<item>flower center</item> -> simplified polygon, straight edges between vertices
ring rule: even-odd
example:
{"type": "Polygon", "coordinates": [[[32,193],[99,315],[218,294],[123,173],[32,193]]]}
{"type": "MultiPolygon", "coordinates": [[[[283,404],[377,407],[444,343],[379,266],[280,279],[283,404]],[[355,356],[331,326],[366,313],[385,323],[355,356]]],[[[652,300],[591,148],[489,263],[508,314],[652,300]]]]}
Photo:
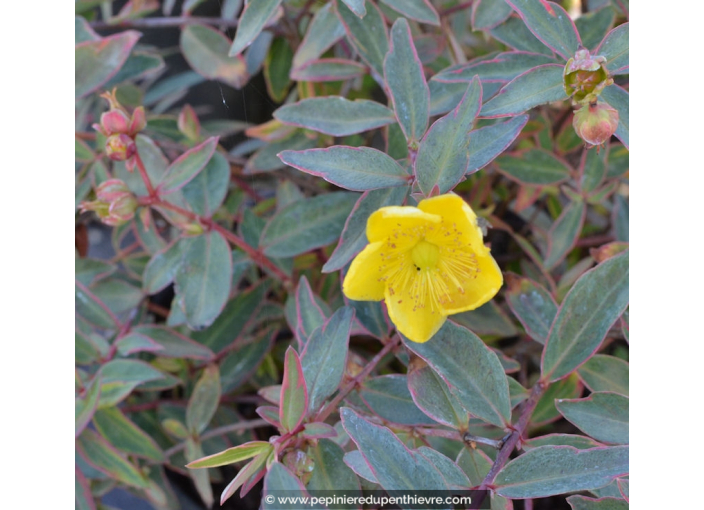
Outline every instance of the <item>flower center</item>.
{"type": "Polygon", "coordinates": [[[422,239],[411,251],[411,258],[418,272],[422,269],[429,270],[436,268],[439,257],[439,248],[435,245],[422,239]]]}

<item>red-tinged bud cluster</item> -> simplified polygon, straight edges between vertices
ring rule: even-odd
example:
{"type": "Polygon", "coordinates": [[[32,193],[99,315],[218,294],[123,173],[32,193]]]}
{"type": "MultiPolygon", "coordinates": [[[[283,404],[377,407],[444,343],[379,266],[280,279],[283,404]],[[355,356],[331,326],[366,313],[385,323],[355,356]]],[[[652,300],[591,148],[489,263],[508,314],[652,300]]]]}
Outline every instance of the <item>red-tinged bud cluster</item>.
{"type": "Polygon", "coordinates": [[[604,66],[606,59],[601,56],[592,56],[587,49],[581,49],[576,52],[574,57],[569,59],[563,71],[564,88],[567,95],[572,98],[574,104],[583,104],[595,102],[598,96],[605,87],[613,83],[613,79],[610,78],[604,66]]]}
{"type": "Polygon", "coordinates": [[[133,157],[136,152],[135,137],[146,125],[146,120],[144,108],[140,106],[133,111],[131,116],[118,101],[114,91],[101,95],[110,103],[110,110],[101,115],[100,123],[92,126],[107,138],[105,150],[109,158],[116,161],[125,161],[128,170],[133,171],[136,162],[133,157]]]}
{"type": "Polygon", "coordinates": [[[618,111],[606,104],[602,103],[594,103],[583,106],[574,113],[573,126],[578,135],[586,142],[591,145],[596,146],[600,145],[608,141],[615,132],[618,126],[619,118],[618,111]]]}
{"type": "Polygon", "coordinates": [[[138,206],[137,198],[133,195],[124,182],[118,179],[110,179],[99,185],[96,190],[96,196],[97,200],[90,202],[83,202],[80,206],[82,212],[89,211],[94,211],[98,216],[102,222],[112,226],[118,226],[132,219],[138,206]]]}

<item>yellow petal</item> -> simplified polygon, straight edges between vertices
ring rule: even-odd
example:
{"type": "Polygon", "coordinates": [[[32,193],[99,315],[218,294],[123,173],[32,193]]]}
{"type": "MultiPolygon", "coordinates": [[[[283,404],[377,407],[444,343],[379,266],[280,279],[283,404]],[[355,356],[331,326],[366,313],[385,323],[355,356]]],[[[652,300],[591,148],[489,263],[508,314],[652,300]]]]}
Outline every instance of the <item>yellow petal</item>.
{"type": "MultiPolygon", "coordinates": [[[[477,218],[475,213],[463,199],[456,195],[452,194],[445,194],[420,201],[418,208],[425,212],[441,216],[443,224],[450,228],[454,226],[453,231],[455,230],[461,233],[462,244],[471,245],[473,250],[479,255],[488,253],[490,251],[484,246],[482,232],[477,223],[477,218]]],[[[433,237],[427,237],[430,242],[441,242],[433,237]]]]}
{"type": "Polygon", "coordinates": [[[460,293],[456,287],[450,287],[449,298],[451,300],[443,305],[443,314],[448,315],[475,309],[484,304],[493,298],[501,287],[503,283],[503,276],[497,264],[491,255],[488,254],[483,256],[477,255],[478,271],[475,278],[468,281],[463,285],[464,292],[460,293]]]}
{"type": "Polygon", "coordinates": [[[385,282],[379,280],[382,276],[381,269],[384,263],[381,255],[385,242],[377,242],[367,245],[355,258],[350,266],[343,283],[343,292],[349,299],[363,301],[371,300],[374,301],[381,301],[384,297],[385,282]]]}
{"type": "Polygon", "coordinates": [[[401,243],[415,241],[415,237],[414,233],[429,225],[440,223],[441,219],[439,216],[424,212],[417,208],[408,206],[389,206],[380,208],[371,215],[367,223],[367,237],[370,243],[385,240],[391,238],[395,238],[401,243]]]}
{"type": "Polygon", "coordinates": [[[438,331],[447,318],[438,310],[432,311],[430,306],[415,309],[414,302],[407,293],[391,295],[387,289],[385,296],[385,300],[390,318],[397,330],[411,340],[418,343],[423,343],[427,341],[438,331]]]}

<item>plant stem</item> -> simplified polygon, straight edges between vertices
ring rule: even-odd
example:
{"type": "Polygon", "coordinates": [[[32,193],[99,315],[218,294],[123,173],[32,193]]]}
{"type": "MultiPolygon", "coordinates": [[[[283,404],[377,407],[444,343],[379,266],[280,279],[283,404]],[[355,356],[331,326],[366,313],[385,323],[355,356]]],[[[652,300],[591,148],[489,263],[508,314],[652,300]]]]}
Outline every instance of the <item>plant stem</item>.
{"type": "Polygon", "coordinates": [[[341,389],[336,397],[331,401],[319,412],[314,421],[319,422],[323,422],[332,412],[336,410],[339,403],[367,376],[386,355],[399,345],[400,341],[400,337],[396,335],[381,349],[363,369],[359,374],[352,379],[341,389]]]}
{"type": "Polygon", "coordinates": [[[94,21],[89,23],[92,28],[98,30],[122,28],[160,28],[177,27],[189,24],[201,24],[223,26],[230,28],[235,27],[239,24],[237,19],[232,20],[212,17],[204,17],[183,16],[179,17],[159,17],[139,18],[112,23],[104,21],[94,21]]]}
{"type": "Polygon", "coordinates": [[[152,184],[145,167],[142,161],[138,151],[136,151],[134,155],[136,164],[137,166],[143,181],[146,187],[150,197],[156,198],[157,196],[156,192],[152,184]]]}

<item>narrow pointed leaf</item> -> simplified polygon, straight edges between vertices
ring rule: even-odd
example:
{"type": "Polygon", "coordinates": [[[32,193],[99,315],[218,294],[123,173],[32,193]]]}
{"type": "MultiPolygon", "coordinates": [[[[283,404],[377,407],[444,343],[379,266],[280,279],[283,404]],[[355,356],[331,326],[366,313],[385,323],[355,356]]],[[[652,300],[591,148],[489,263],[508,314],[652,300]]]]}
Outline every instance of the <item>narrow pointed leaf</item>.
{"type": "Polygon", "coordinates": [[[357,198],[357,194],[345,192],[335,192],[297,201],[278,212],[270,219],[262,233],[260,245],[268,256],[285,257],[295,256],[313,249],[329,244],[338,239],[347,218],[357,198]]]}
{"type": "Polygon", "coordinates": [[[342,407],[341,411],[342,423],[345,429],[357,446],[364,459],[369,465],[379,484],[386,490],[447,490],[446,482],[435,468],[431,466],[423,456],[407,449],[401,440],[391,432],[388,428],[372,424],[350,409],[342,407]]]}
{"type": "Polygon", "coordinates": [[[433,80],[443,82],[470,81],[476,74],[483,81],[509,81],[537,66],[556,62],[554,57],[526,52],[514,51],[501,53],[488,60],[473,61],[465,64],[454,65],[442,71],[433,77],[433,80]]]}
{"type": "Polygon", "coordinates": [[[396,205],[401,205],[407,193],[407,187],[393,187],[366,191],[358,200],[348,217],[340,237],[340,241],[337,247],[323,267],[322,272],[327,273],[341,269],[359,253],[367,243],[366,230],[367,221],[370,215],[383,206],[396,205]]]}
{"type": "Polygon", "coordinates": [[[460,452],[456,460],[457,465],[463,470],[471,482],[472,486],[479,486],[491,468],[492,462],[490,458],[481,450],[472,448],[466,445],[460,452]]]}
{"type": "Polygon", "coordinates": [[[178,237],[174,242],[162,250],[158,252],[151,258],[144,271],[143,276],[143,290],[148,294],[155,294],[169,285],[174,279],[183,259],[183,248],[187,246],[190,241],[178,237]]]}
{"type": "Polygon", "coordinates": [[[563,66],[556,64],[544,64],[536,67],[518,76],[504,87],[497,95],[483,105],[480,116],[486,118],[512,116],[520,114],[536,106],[550,102],[567,99],[563,83],[563,66]]]}
{"type": "Polygon", "coordinates": [[[424,76],[423,69],[415,48],[408,23],[405,18],[399,18],[392,27],[390,37],[391,41],[389,51],[384,60],[384,77],[391,95],[391,99],[398,122],[409,144],[417,143],[424,135],[428,125],[429,107],[429,90],[424,76]]]}
{"type": "Polygon", "coordinates": [[[627,500],[610,497],[607,497],[596,499],[578,495],[568,496],[567,501],[572,510],[629,510],[629,504],[627,500]]]}
{"type": "Polygon", "coordinates": [[[625,396],[629,396],[629,366],[628,362],[614,356],[598,354],[593,356],[577,370],[579,377],[592,392],[613,392],[621,394],[625,396]]]}
{"type": "Polygon", "coordinates": [[[560,413],[569,421],[585,433],[595,439],[604,443],[617,444],[629,444],[629,398],[616,393],[604,392],[597,392],[584,399],[564,399],[556,401],[556,406],[560,413]]]}
{"type": "Polygon", "coordinates": [[[567,60],[579,49],[581,42],[577,29],[566,11],[559,5],[552,2],[532,0],[506,0],[521,17],[533,34],[547,46],[567,60]]]}
{"type": "Polygon", "coordinates": [[[384,76],[383,64],[384,58],[388,51],[389,45],[386,25],[383,17],[377,6],[367,0],[364,5],[367,13],[362,20],[340,0],[336,0],[336,8],[349,40],[362,59],[368,64],[379,79],[384,76]]]}
{"type": "Polygon", "coordinates": [[[128,396],[134,388],[141,384],[157,380],[163,379],[164,375],[158,370],[143,361],[123,359],[116,359],[108,362],[99,369],[98,373],[101,377],[101,393],[99,403],[99,407],[109,407],[116,404],[128,396]]]}
{"type": "Polygon", "coordinates": [[[96,469],[119,481],[132,487],[144,489],[148,487],[148,483],[143,475],[137,469],[134,465],[129,462],[112,446],[103,438],[93,430],[87,428],[77,440],[76,446],[77,451],[86,462],[96,469]]]}
{"type": "Polygon", "coordinates": [[[570,251],[579,237],[586,215],[586,203],[581,200],[571,202],[564,209],[551,228],[548,234],[548,252],[544,262],[544,266],[548,271],[555,267],[570,251]]]}
{"type": "Polygon", "coordinates": [[[359,482],[353,470],[346,465],[343,460],[345,453],[343,449],[331,440],[322,439],[314,446],[309,449],[309,456],[315,464],[315,468],[311,477],[307,485],[307,490],[312,491],[326,490],[329,491],[344,491],[344,494],[352,496],[361,494],[359,482]]]}
{"type": "Polygon", "coordinates": [[[410,365],[407,379],[410,392],[414,402],[424,413],[438,422],[457,429],[467,428],[469,421],[469,415],[462,407],[457,399],[451,392],[446,382],[428,365],[420,359],[415,359],[410,365]]]}
{"type": "Polygon", "coordinates": [[[512,7],[503,0],[476,0],[472,5],[472,13],[471,20],[473,31],[489,29],[493,28],[507,19],[512,11],[512,7]]]}
{"type": "Polygon", "coordinates": [[[629,70],[629,23],[627,22],[615,28],[609,32],[600,44],[595,53],[607,59],[605,66],[611,75],[628,74],[629,70]]]}
{"type": "Polygon", "coordinates": [[[518,136],[528,120],[528,115],[520,115],[509,120],[501,122],[472,131],[469,149],[469,165],[467,170],[467,174],[474,173],[487,165],[508,148],[518,136]]]}
{"type": "MultiPolygon", "coordinates": [[[[231,44],[228,37],[212,27],[195,24],[189,24],[182,29],[180,40],[180,46],[183,56],[193,70],[205,78],[220,81],[238,89],[244,86],[248,78],[247,65],[241,56],[233,58],[227,54],[231,44]]],[[[254,2],[255,6],[263,2],[254,2]]]]}
{"type": "Polygon", "coordinates": [[[181,296],[181,303],[188,323],[194,330],[202,329],[212,324],[224,308],[230,291],[232,270],[232,264],[231,251],[227,242],[219,232],[211,231],[192,239],[183,256],[183,261],[175,277],[175,281],[177,294],[181,296]]]}
{"type": "Polygon", "coordinates": [[[568,178],[570,174],[570,169],[565,161],[559,158],[553,154],[543,149],[531,149],[518,155],[502,155],[495,160],[495,165],[505,174],[509,177],[523,184],[540,186],[554,184],[561,182],[568,178]]]}
{"type": "MultiPolygon", "coordinates": [[[[584,14],[575,20],[575,25],[578,30],[583,46],[590,50],[594,50],[602,41],[614,24],[616,13],[613,8],[606,7],[584,14]]],[[[598,55],[599,53],[595,51],[594,54],[598,55]]]]}
{"type": "Polygon", "coordinates": [[[621,316],[628,304],[629,260],[629,253],[625,252],[609,259],[582,275],[566,296],[551,329],[543,355],[542,364],[543,377],[555,381],[569,374],[587,360],[599,346],[613,323],[621,316]]]}
{"type": "MultiPolygon", "coordinates": [[[[221,505],[235,493],[237,489],[248,481],[254,478],[260,470],[264,472],[265,463],[271,452],[267,450],[264,450],[255,457],[255,458],[240,469],[236,476],[226,487],[221,494],[220,505],[221,505]]],[[[241,494],[242,498],[245,494],[241,494]]]]}
{"type": "Polygon", "coordinates": [[[329,2],[319,9],[315,14],[307,29],[306,34],[303,40],[296,50],[293,58],[292,65],[294,72],[308,63],[318,58],[328,49],[346,34],[344,27],[338,18],[333,8],[333,2],[329,2]]]}
{"type": "Polygon", "coordinates": [[[355,450],[345,453],[343,459],[345,464],[351,469],[360,477],[372,483],[378,483],[376,477],[372,471],[371,468],[359,450],[355,450]]]}
{"type": "Polygon", "coordinates": [[[291,79],[299,81],[321,82],[340,81],[359,77],[366,74],[367,67],[355,61],[337,58],[326,58],[324,59],[312,60],[291,72],[291,79]]]}
{"type": "Polygon", "coordinates": [[[101,380],[99,376],[96,376],[92,381],[83,398],[76,398],[75,405],[75,437],[77,437],[81,434],[93,417],[98,405],[101,389],[101,380]]]}
{"type": "Polygon", "coordinates": [[[470,488],[472,485],[468,477],[458,465],[448,457],[434,449],[426,446],[422,446],[415,451],[426,458],[442,475],[449,487],[455,487],[470,488]]]}
{"type": "Polygon", "coordinates": [[[440,26],[439,16],[435,9],[429,0],[380,0],[386,5],[392,9],[411,19],[436,26],[440,26]]]}
{"type": "Polygon", "coordinates": [[[301,356],[302,368],[308,394],[308,411],[312,413],[316,412],[326,399],[337,390],[344,374],[346,363],[349,337],[354,316],[354,310],[349,307],[343,307],[338,310],[324,325],[315,330],[309,339],[301,356]]]}
{"type": "Polygon", "coordinates": [[[92,292],[76,279],[75,284],[75,306],[76,314],[95,326],[105,329],[113,329],[119,326],[119,322],[115,316],[106,305],[92,292]]]}
{"type": "Polygon", "coordinates": [[[454,110],[435,122],[421,142],[414,166],[414,170],[421,190],[425,196],[430,196],[432,190],[437,186],[441,195],[449,191],[467,174],[469,166],[471,139],[470,131],[481,105],[482,89],[479,81],[476,77],[469,84],[463,98],[454,110]]]}
{"type": "Polygon", "coordinates": [[[238,55],[257,37],[269,19],[274,13],[281,3],[281,0],[258,0],[247,3],[240,17],[236,34],[232,45],[229,50],[228,54],[230,57],[238,55]]]}
{"type": "Polygon", "coordinates": [[[619,112],[619,122],[616,130],[615,135],[623,143],[626,148],[629,148],[629,93],[619,86],[614,84],[609,86],[604,89],[601,95],[602,99],[619,112]]]}
{"type": "Polygon", "coordinates": [[[543,287],[530,279],[508,274],[506,278],[507,288],[505,295],[507,304],[532,338],[538,342],[544,344],[548,337],[551,326],[557,314],[558,307],[550,293],[543,287]]]}
{"type": "Polygon", "coordinates": [[[198,175],[199,172],[204,169],[212,157],[218,144],[218,137],[212,137],[199,145],[189,150],[182,155],[171,164],[164,175],[161,183],[158,188],[163,195],[180,189],[198,175]]]}
{"type": "Polygon", "coordinates": [[[231,464],[254,457],[263,452],[273,451],[273,447],[269,442],[263,441],[252,441],[197,460],[194,460],[185,466],[191,469],[216,467],[231,464]]]}
{"type": "Polygon", "coordinates": [[[445,381],[465,409],[475,416],[489,423],[502,427],[506,426],[510,421],[510,402],[508,384],[503,368],[497,356],[476,335],[464,328],[447,321],[434,337],[432,342],[418,343],[406,341],[406,346],[425,360],[445,381]]]}
{"type": "Polygon", "coordinates": [[[520,51],[525,51],[553,56],[554,54],[552,50],[544,45],[530,30],[522,19],[516,16],[510,16],[507,20],[493,28],[489,32],[491,36],[510,47],[520,51]]]}
{"type": "Polygon", "coordinates": [[[199,172],[194,179],[189,182],[181,189],[184,197],[193,211],[197,214],[203,217],[208,218],[212,217],[224,200],[228,190],[228,185],[230,178],[230,167],[225,157],[219,153],[215,152],[202,171],[199,172]]]}
{"type": "Polygon", "coordinates": [[[345,136],[358,133],[390,124],[396,120],[392,111],[381,104],[374,101],[360,99],[352,101],[340,96],[328,96],[305,99],[296,103],[283,106],[274,112],[274,117],[284,123],[313,130],[335,136],[345,136]]]}
{"type": "Polygon", "coordinates": [[[304,151],[283,151],[280,155],[281,160],[285,163],[304,172],[321,177],[330,182],[344,188],[355,191],[365,191],[373,189],[407,185],[410,177],[406,172],[395,160],[379,150],[368,147],[358,147],[334,146],[326,149],[311,149],[304,151]]]}
{"type": "Polygon", "coordinates": [[[393,374],[384,376],[375,377],[368,380],[362,385],[359,391],[359,395],[367,406],[376,414],[388,422],[409,425],[427,424],[432,425],[433,421],[421,411],[415,403],[410,393],[406,375],[393,374]]]}
{"type": "Polygon", "coordinates": [[[305,344],[315,330],[326,322],[326,316],[316,301],[316,297],[314,294],[306,277],[302,276],[299,282],[295,297],[296,307],[296,315],[297,319],[295,327],[295,333],[302,345],[305,344]]]}
{"type": "MultiPolygon", "coordinates": [[[[279,462],[274,462],[264,478],[264,487],[262,493],[263,495],[276,494],[285,494],[290,497],[297,498],[304,498],[308,496],[304,486],[298,478],[279,462]]],[[[263,497],[261,505],[262,510],[280,510],[281,506],[274,497],[263,497]]],[[[322,508],[322,506],[309,506],[309,508],[322,508]]]]}
{"type": "Polygon", "coordinates": [[[494,483],[497,493],[506,497],[519,499],[544,497],[569,492],[594,489],[605,486],[618,476],[629,473],[629,446],[621,446],[580,450],[567,446],[543,446],[529,451],[508,463],[498,474],[494,483]]]}
{"type": "Polygon", "coordinates": [[[207,427],[216,411],[220,400],[221,389],[219,372],[217,364],[211,364],[205,368],[195,385],[186,409],[186,424],[190,432],[196,435],[200,435],[207,427]]]}
{"type": "Polygon", "coordinates": [[[164,462],[164,456],[162,451],[152,437],[125,416],[120,409],[114,407],[102,409],[97,411],[94,417],[94,423],[96,428],[110,443],[121,451],[159,462],[164,462]]]}
{"type": "Polygon", "coordinates": [[[346,6],[360,18],[364,18],[366,14],[365,0],[342,0],[346,6]]]}
{"type": "Polygon", "coordinates": [[[281,390],[279,420],[285,432],[290,432],[296,429],[301,423],[307,414],[308,406],[308,393],[305,378],[299,357],[293,348],[289,347],[286,352],[284,363],[284,370],[283,381],[281,390]]]}
{"type": "Polygon", "coordinates": [[[214,353],[207,347],[173,330],[163,326],[151,325],[143,325],[132,328],[133,332],[147,337],[159,347],[158,356],[172,358],[184,358],[208,361],[214,359],[214,353]]]}
{"type": "Polygon", "coordinates": [[[75,494],[76,510],[96,510],[96,505],[91,490],[89,481],[83,474],[76,464],[75,473],[75,494]]]}
{"type": "Polygon", "coordinates": [[[95,40],[87,40],[75,45],[75,95],[76,99],[83,97],[101,87],[117,73],[126,61],[133,47],[141,36],[139,32],[128,30],[118,34],[95,40]]]}

